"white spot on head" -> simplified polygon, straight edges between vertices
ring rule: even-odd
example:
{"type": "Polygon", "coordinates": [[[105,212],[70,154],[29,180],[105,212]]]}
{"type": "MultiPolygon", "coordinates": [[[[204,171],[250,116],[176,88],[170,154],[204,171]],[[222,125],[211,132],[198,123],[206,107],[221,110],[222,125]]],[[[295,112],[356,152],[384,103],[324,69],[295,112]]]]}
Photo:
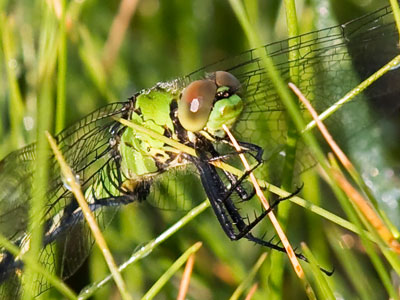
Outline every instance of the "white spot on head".
{"type": "Polygon", "coordinates": [[[200,103],[198,98],[195,98],[191,101],[190,106],[190,111],[194,113],[198,111],[200,106],[200,103]]]}

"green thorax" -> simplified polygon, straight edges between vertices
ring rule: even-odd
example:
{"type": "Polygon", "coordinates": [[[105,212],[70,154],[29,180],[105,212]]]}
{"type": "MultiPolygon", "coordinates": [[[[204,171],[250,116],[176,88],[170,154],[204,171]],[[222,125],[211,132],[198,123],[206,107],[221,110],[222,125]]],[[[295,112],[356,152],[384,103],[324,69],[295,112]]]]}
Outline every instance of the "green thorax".
{"type": "MultiPolygon", "coordinates": [[[[240,83],[234,76],[226,72],[220,71],[208,78],[191,82],[184,89],[178,88],[177,82],[159,84],[155,87],[136,95],[130,118],[132,122],[173,139],[188,139],[179,142],[195,145],[198,137],[203,136],[211,141],[215,141],[214,137],[225,138],[225,133],[221,125],[233,126],[239,117],[243,109],[243,102],[238,93],[240,83]]],[[[121,137],[119,145],[119,150],[121,157],[121,168],[123,176],[128,179],[140,180],[143,175],[150,175],[168,167],[173,167],[179,158],[175,152],[168,151],[163,142],[154,139],[143,133],[137,132],[130,128],[126,128],[121,137]]]]}
{"type": "MultiPolygon", "coordinates": [[[[119,148],[122,160],[121,165],[124,176],[133,179],[139,176],[151,173],[157,172],[159,169],[157,165],[157,161],[162,163],[171,158],[163,149],[164,145],[163,143],[137,131],[127,127],[121,137],[119,148]]],[[[131,116],[131,121],[137,124],[163,135],[167,129],[170,133],[174,133],[174,127],[170,115],[171,102],[176,100],[176,91],[172,89],[165,89],[160,87],[156,87],[137,96],[135,100],[135,106],[131,116]]]]}

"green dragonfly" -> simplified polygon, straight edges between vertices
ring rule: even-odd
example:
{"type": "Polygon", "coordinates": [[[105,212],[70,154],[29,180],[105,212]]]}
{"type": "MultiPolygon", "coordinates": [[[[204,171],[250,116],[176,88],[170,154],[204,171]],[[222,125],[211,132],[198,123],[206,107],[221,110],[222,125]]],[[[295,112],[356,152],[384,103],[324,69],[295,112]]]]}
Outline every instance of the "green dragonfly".
{"type": "MultiPolygon", "coordinates": [[[[230,240],[244,239],[284,252],[284,248],[269,240],[253,235],[252,230],[269,212],[258,208],[252,219],[242,212],[253,199],[254,190],[244,182],[247,173],[239,178],[226,171],[217,170],[210,162],[221,159],[235,165],[237,157],[222,129],[222,123],[232,128],[245,154],[252,158],[256,167],[262,164],[272,170],[283,162],[287,127],[285,110],[254,49],[210,65],[188,75],[168,82],[157,83],[154,87],[136,93],[128,101],[110,104],[95,111],[57,135],[57,143],[83,189],[88,203],[102,227],[106,227],[117,208],[136,202],[150,201],[154,206],[165,208],[179,207],[178,199],[186,199],[185,186],[198,176],[222,229],[230,240]],[[195,149],[197,156],[191,156],[121,124],[115,118],[123,118],[195,149]]],[[[271,56],[283,79],[289,81],[290,67],[299,67],[299,78],[295,79],[308,98],[321,110],[375,71],[386,61],[398,54],[396,31],[391,10],[387,7],[348,23],[295,37],[298,43],[293,49],[299,51],[301,57],[295,61],[288,61],[288,40],[273,43],[263,47],[264,53],[271,56]],[[367,50],[380,52],[365,65],[367,50]]],[[[89,253],[93,242],[90,232],[83,220],[83,215],[68,186],[60,175],[59,165],[51,157],[50,180],[46,196],[47,201],[42,217],[44,227],[43,246],[39,260],[48,270],[64,279],[70,277],[81,265],[89,253]],[[68,250],[73,243],[76,251],[72,258],[68,250]]],[[[35,143],[11,153],[0,162],[0,232],[20,247],[22,254],[29,248],[28,215],[33,168],[35,157],[35,143]]],[[[24,265],[20,257],[15,257],[4,249],[0,249],[0,297],[18,296],[21,292],[24,265]]],[[[383,88],[379,86],[368,91],[367,96],[375,102],[399,96],[399,87],[383,88]]],[[[300,172],[314,164],[312,159],[300,158],[296,162],[296,171],[300,172]]],[[[50,287],[43,277],[38,277],[35,292],[39,294],[50,287]]],[[[389,72],[390,81],[398,79],[400,74],[397,69],[389,72]]],[[[302,254],[296,254],[300,258],[306,260],[302,254]]],[[[278,199],[273,206],[283,199],[278,199]]]]}

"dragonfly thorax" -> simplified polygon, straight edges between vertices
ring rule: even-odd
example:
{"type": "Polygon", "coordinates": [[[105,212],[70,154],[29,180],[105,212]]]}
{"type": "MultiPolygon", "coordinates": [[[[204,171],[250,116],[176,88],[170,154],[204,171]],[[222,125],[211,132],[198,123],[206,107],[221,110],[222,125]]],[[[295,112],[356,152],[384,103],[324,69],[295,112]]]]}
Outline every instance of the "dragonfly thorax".
{"type": "MultiPolygon", "coordinates": [[[[161,85],[135,96],[132,100],[132,109],[129,117],[131,121],[167,137],[195,147],[203,137],[211,141],[216,137],[224,138],[225,134],[222,128],[223,123],[229,127],[233,126],[243,109],[243,102],[239,95],[240,83],[232,74],[222,71],[217,71],[204,79],[191,82],[180,95],[177,91],[165,88],[161,85]]],[[[118,141],[118,151],[120,155],[122,176],[127,180],[137,180],[137,177],[151,176],[182,163],[181,159],[177,159],[179,153],[172,152],[166,148],[163,142],[129,128],[125,128],[118,141]]]]}

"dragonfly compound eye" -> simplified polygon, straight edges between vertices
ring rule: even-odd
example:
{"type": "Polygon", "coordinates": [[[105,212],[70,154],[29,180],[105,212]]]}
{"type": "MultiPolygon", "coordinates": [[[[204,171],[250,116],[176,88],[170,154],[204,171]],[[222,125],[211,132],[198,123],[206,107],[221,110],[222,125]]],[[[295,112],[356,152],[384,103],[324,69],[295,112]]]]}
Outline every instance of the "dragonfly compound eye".
{"type": "Polygon", "coordinates": [[[211,112],[205,129],[214,136],[224,137],[225,133],[222,126],[225,125],[229,127],[233,126],[243,109],[243,102],[239,93],[238,93],[241,85],[239,80],[233,74],[223,71],[216,71],[211,77],[217,86],[216,102],[215,102],[211,112]]]}
{"type": "Polygon", "coordinates": [[[216,84],[212,80],[207,79],[203,80],[198,80],[191,83],[185,88],[178,103],[178,118],[182,126],[187,130],[194,132],[196,132],[204,128],[208,120],[214,101],[217,89],[216,84]]]}
{"type": "Polygon", "coordinates": [[[214,77],[215,75],[215,81],[218,87],[219,88],[224,87],[229,88],[230,93],[235,93],[239,90],[241,85],[240,82],[235,76],[228,72],[224,71],[216,71],[214,77]]]}

